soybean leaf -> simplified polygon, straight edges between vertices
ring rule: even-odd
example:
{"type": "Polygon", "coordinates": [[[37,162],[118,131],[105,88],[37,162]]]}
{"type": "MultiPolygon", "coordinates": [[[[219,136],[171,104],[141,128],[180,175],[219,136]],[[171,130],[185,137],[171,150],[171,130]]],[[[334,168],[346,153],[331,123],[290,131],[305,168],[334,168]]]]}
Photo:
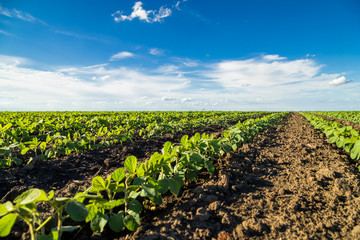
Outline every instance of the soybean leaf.
{"type": "Polygon", "coordinates": [[[143,208],[139,201],[135,200],[137,199],[132,199],[129,205],[129,210],[131,210],[136,213],[141,213],[143,209],[143,208]]]}
{"type": "Polygon", "coordinates": [[[111,181],[111,175],[109,175],[105,180],[105,188],[108,189],[110,185],[111,181]]]}
{"type": "Polygon", "coordinates": [[[14,205],[9,201],[5,202],[3,205],[6,207],[7,211],[11,211],[14,210],[14,205]]]}
{"type": "Polygon", "coordinates": [[[68,202],[65,207],[66,212],[67,212],[72,220],[80,222],[85,220],[87,216],[89,211],[88,210],[83,203],[73,200],[72,200],[68,202]]]}
{"type": "Polygon", "coordinates": [[[143,197],[145,197],[152,198],[156,196],[156,189],[152,187],[145,185],[143,185],[142,188],[141,194],[139,194],[143,197]]]}
{"type": "Polygon", "coordinates": [[[191,154],[190,157],[191,160],[197,162],[202,163],[204,159],[204,157],[199,154],[194,152],[194,153],[191,154]]]}
{"type": "Polygon", "coordinates": [[[4,206],[6,205],[0,204],[0,216],[5,215],[8,211],[6,207],[4,206]]]}
{"type": "Polygon", "coordinates": [[[25,155],[30,149],[31,148],[26,148],[28,147],[24,148],[21,150],[21,155],[25,155]]]}
{"type": "Polygon", "coordinates": [[[105,183],[102,177],[98,176],[97,176],[92,179],[92,189],[90,190],[94,191],[99,192],[97,191],[102,191],[106,189],[105,183]]]}
{"type": "Polygon", "coordinates": [[[108,223],[110,228],[115,232],[119,232],[123,229],[124,225],[124,217],[123,213],[119,213],[117,214],[113,214],[110,218],[108,223]]]}
{"type": "Polygon", "coordinates": [[[186,146],[188,141],[188,135],[184,135],[181,139],[180,143],[181,143],[182,146],[186,146]]]}
{"type": "Polygon", "coordinates": [[[164,146],[162,150],[163,154],[168,153],[171,146],[172,145],[171,142],[167,141],[164,145],[164,146]]]}
{"type": "Polygon", "coordinates": [[[88,213],[85,220],[87,222],[91,221],[96,215],[99,210],[98,206],[94,205],[89,205],[91,206],[87,206],[88,212],[88,213]]]}
{"type": "Polygon", "coordinates": [[[105,209],[112,209],[118,206],[125,204],[125,199],[116,199],[118,200],[106,201],[105,199],[105,202],[101,204],[101,207],[105,209]]]}
{"type": "Polygon", "coordinates": [[[56,229],[55,231],[51,231],[49,235],[41,235],[36,238],[36,240],[58,240],[58,232],[56,229]]]}
{"type": "Polygon", "coordinates": [[[48,200],[51,200],[54,196],[54,192],[52,189],[50,192],[49,190],[48,196],[48,200]]]}
{"type": "Polygon", "coordinates": [[[105,214],[98,212],[94,218],[92,220],[90,226],[91,224],[91,229],[95,232],[103,232],[104,228],[106,225],[109,219],[109,217],[105,214]]]}
{"type": "Polygon", "coordinates": [[[207,169],[209,173],[213,173],[215,168],[214,169],[214,165],[210,162],[212,161],[206,160],[205,162],[205,166],[207,169]]]}
{"type": "Polygon", "coordinates": [[[142,177],[138,177],[134,179],[133,184],[134,185],[139,185],[143,184],[146,180],[146,178],[142,177]]]}
{"type": "Polygon", "coordinates": [[[128,172],[133,173],[135,173],[137,165],[137,158],[134,156],[131,156],[127,157],[125,161],[124,166],[128,172]]]}
{"type": "MultiPolygon", "coordinates": [[[[80,226],[61,226],[61,231],[64,232],[71,232],[75,230],[80,228],[80,226]]],[[[57,228],[52,228],[51,231],[53,232],[57,231],[57,228]]]]}
{"type": "Polygon", "coordinates": [[[112,177],[114,181],[120,183],[118,182],[122,181],[125,176],[125,172],[124,168],[121,168],[117,169],[114,173],[113,171],[112,177]]]}
{"type": "Polygon", "coordinates": [[[181,185],[174,179],[168,179],[169,184],[169,188],[172,193],[176,195],[178,195],[180,191],[181,185]]]}
{"type": "Polygon", "coordinates": [[[196,133],[194,136],[194,140],[197,142],[200,141],[201,138],[200,133],[196,133]]]}
{"type": "Polygon", "coordinates": [[[30,203],[44,201],[48,200],[47,199],[46,193],[42,190],[34,188],[35,189],[30,189],[15,198],[14,202],[18,204],[16,205],[24,205],[30,203]]]}
{"type": "Polygon", "coordinates": [[[155,197],[150,198],[151,201],[158,205],[161,205],[162,203],[162,199],[160,195],[156,195],[155,197]]]}
{"type": "Polygon", "coordinates": [[[11,213],[6,215],[0,219],[0,237],[4,237],[8,236],[11,230],[11,229],[15,222],[17,218],[17,215],[13,213],[11,213]]]}
{"type": "Polygon", "coordinates": [[[359,153],[360,155],[360,140],[358,140],[354,145],[352,149],[351,150],[351,158],[354,159],[356,158],[359,153]]]}
{"type": "Polygon", "coordinates": [[[124,222],[127,229],[131,231],[136,231],[136,230],[140,225],[140,218],[138,214],[133,213],[132,215],[128,215],[124,218],[124,222]]]}
{"type": "Polygon", "coordinates": [[[169,183],[167,179],[163,179],[159,180],[159,182],[158,189],[159,193],[163,194],[167,192],[169,188],[169,183]]]}
{"type": "Polygon", "coordinates": [[[189,170],[191,171],[187,172],[185,176],[186,176],[186,178],[193,181],[196,180],[198,175],[196,171],[193,171],[189,170]]]}
{"type": "Polygon", "coordinates": [[[146,165],[145,163],[141,163],[137,169],[136,172],[138,177],[144,176],[147,171],[146,170],[146,165]]]}

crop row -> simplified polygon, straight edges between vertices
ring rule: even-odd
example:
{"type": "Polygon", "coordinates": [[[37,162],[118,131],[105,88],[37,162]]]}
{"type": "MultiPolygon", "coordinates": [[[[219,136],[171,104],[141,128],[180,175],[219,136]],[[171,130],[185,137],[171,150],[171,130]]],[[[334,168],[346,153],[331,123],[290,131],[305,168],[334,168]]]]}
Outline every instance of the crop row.
{"type": "Polygon", "coordinates": [[[21,194],[12,202],[8,201],[4,204],[0,204],[0,236],[7,236],[10,232],[12,227],[17,219],[25,221],[28,225],[32,239],[60,239],[63,232],[76,230],[80,226],[63,226],[64,220],[70,218],[76,222],[88,221],[93,232],[101,232],[107,227],[116,232],[126,229],[134,231],[140,226],[140,214],[146,208],[162,203],[162,196],[168,192],[178,195],[185,179],[196,180],[199,171],[205,168],[211,174],[215,170],[212,161],[229,151],[235,150],[245,142],[251,139],[270,125],[288,113],[277,113],[254,119],[249,119],[230,128],[218,139],[203,133],[202,137],[198,132],[191,139],[186,135],[181,138],[180,144],[165,143],[161,154],[156,152],[146,162],[138,163],[135,156],[128,157],[124,163],[124,168],[119,168],[105,179],[99,176],[93,178],[91,187],[85,191],[77,194],[73,197],[54,197],[54,190],[47,193],[40,189],[31,189],[21,194]],[[42,210],[45,202],[51,209],[52,215],[45,220],[41,219],[43,215],[38,210],[38,205],[42,204],[42,210]],[[57,223],[50,232],[45,233],[45,227],[54,217],[57,223]]]}
{"type": "Polygon", "coordinates": [[[356,123],[360,123],[360,112],[358,111],[345,111],[347,112],[340,111],[330,112],[326,112],[320,111],[322,112],[311,112],[313,113],[338,119],[352,122],[356,123]]]}
{"type": "Polygon", "coordinates": [[[339,122],[327,120],[319,116],[307,113],[301,113],[310,123],[315,129],[319,129],[325,134],[328,139],[330,143],[335,143],[338,148],[343,148],[346,152],[350,153],[350,157],[353,159],[360,160],[360,139],[359,132],[350,126],[344,126],[339,122]]]}
{"type": "Polygon", "coordinates": [[[24,162],[28,163],[35,159],[46,159],[81,151],[130,141],[137,138],[146,138],[167,133],[172,133],[183,130],[205,126],[211,124],[223,124],[229,121],[235,121],[264,114],[264,112],[40,112],[4,112],[0,117],[0,168],[9,166],[13,163],[20,164],[24,162]]]}

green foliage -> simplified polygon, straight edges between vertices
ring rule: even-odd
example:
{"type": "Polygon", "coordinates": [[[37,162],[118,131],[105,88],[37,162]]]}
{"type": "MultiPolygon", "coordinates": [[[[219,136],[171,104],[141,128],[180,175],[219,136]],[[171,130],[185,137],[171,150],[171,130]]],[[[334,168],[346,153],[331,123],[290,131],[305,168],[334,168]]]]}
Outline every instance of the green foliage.
{"type": "MultiPolygon", "coordinates": [[[[330,143],[334,143],[339,148],[343,148],[346,152],[350,153],[350,157],[355,160],[360,160],[360,139],[359,132],[350,126],[344,126],[338,122],[327,120],[319,116],[309,113],[302,113],[303,116],[313,125],[315,129],[318,129],[324,132],[330,143]]],[[[332,116],[339,116],[336,114],[332,114],[328,113],[325,115],[332,116]]],[[[344,112],[338,112],[344,114],[344,112]]],[[[320,112],[315,112],[318,113],[320,112]]]]}
{"type": "Polygon", "coordinates": [[[125,142],[129,142],[137,138],[147,138],[168,133],[172,133],[189,129],[205,126],[209,124],[219,124],[223,125],[227,122],[265,114],[267,112],[207,112],[202,112],[3,112],[0,116],[0,168],[8,167],[14,164],[20,164],[28,162],[31,157],[38,157],[43,160],[63,155],[115,144],[121,144],[125,142]]]}
{"type": "MultiPolygon", "coordinates": [[[[125,228],[133,232],[141,225],[140,216],[144,209],[141,200],[150,201],[154,206],[162,203],[161,196],[169,191],[176,195],[180,194],[185,179],[195,180],[199,171],[206,169],[211,175],[215,170],[212,161],[229,151],[236,148],[253,137],[268,126],[288,113],[269,114],[264,117],[239,123],[227,130],[220,138],[216,139],[211,135],[197,133],[190,138],[186,136],[182,137],[180,144],[176,145],[166,141],[161,153],[154,153],[148,161],[138,164],[136,156],[131,156],[125,159],[124,168],[117,169],[105,179],[100,176],[93,177],[91,187],[84,192],[78,193],[73,197],[54,197],[53,190],[47,194],[41,189],[31,189],[18,196],[14,201],[15,205],[10,202],[0,205],[0,236],[7,236],[16,219],[21,219],[28,224],[32,239],[61,239],[61,232],[75,230],[78,226],[62,226],[64,220],[69,217],[76,222],[87,221],[94,232],[103,232],[107,224],[114,232],[120,232],[125,228]],[[40,202],[45,202],[54,210],[52,215],[47,220],[42,220],[36,205],[40,202]],[[45,227],[55,215],[57,219],[57,227],[52,229],[51,233],[45,235],[45,227]]],[[[109,121],[102,121],[102,125],[110,126],[109,121]]],[[[98,119],[91,122],[98,122],[98,119]]]]}

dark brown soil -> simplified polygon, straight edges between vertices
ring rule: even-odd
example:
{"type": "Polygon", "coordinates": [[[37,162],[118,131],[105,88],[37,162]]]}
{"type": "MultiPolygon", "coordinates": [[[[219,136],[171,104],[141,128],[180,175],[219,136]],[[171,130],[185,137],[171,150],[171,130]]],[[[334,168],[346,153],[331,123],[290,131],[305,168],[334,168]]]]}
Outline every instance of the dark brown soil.
{"type": "MultiPolygon", "coordinates": [[[[236,151],[218,160],[217,166],[218,171],[207,180],[201,179],[197,183],[186,187],[180,196],[170,196],[165,199],[166,203],[162,205],[152,214],[143,219],[143,226],[135,233],[116,237],[124,239],[281,239],[360,239],[360,196],[360,184],[358,170],[350,163],[350,159],[325,141],[324,135],[320,131],[315,131],[299,113],[293,113],[282,123],[265,131],[253,140],[236,151]]],[[[93,239],[110,238],[110,236],[103,235],[98,238],[93,235],[93,239]]]]}
{"type": "MultiPolygon", "coordinates": [[[[285,120],[261,133],[257,137],[234,152],[228,154],[215,163],[216,171],[212,176],[202,172],[198,181],[186,184],[178,196],[170,195],[165,196],[162,204],[154,211],[147,210],[142,217],[142,226],[134,233],[127,231],[117,234],[107,231],[101,234],[94,234],[84,228],[74,236],[63,236],[67,239],[216,239],[220,240],[239,239],[360,239],[360,185],[359,172],[348,156],[327,142],[325,136],[319,131],[314,130],[310,124],[299,113],[292,113],[285,120]]],[[[85,176],[77,173],[82,183],[89,182],[88,178],[98,174],[103,175],[122,164],[115,159],[123,160],[126,156],[117,157],[118,151],[112,148],[99,150],[98,155],[80,156],[81,160],[69,169],[79,168],[76,172],[81,172],[82,162],[91,156],[98,159],[92,160],[97,168],[85,176]],[[98,166],[102,166],[110,154],[109,167],[99,170],[98,166]]],[[[80,183],[71,183],[61,191],[67,194],[78,189],[80,183]]],[[[144,150],[143,159],[152,151],[160,151],[163,142],[158,144],[158,150],[144,150]]],[[[141,147],[149,147],[157,144],[155,139],[151,140],[141,147]]],[[[66,182],[60,180],[59,186],[65,186],[66,182]]],[[[68,157],[74,161],[79,157],[68,157]]],[[[48,188],[60,188],[53,185],[48,188]]],[[[126,146],[117,146],[122,149],[126,146]]],[[[181,133],[178,138],[185,134],[181,133]]],[[[129,155],[133,154],[130,150],[129,155]]]]}
{"type": "Polygon", "coordinates": [[[145,160],[151,156],[156,151],[160,152],[165,142],[169,141],[174,143],[179,142],[183,135],[187,135],[191,136],[198,132],[212,134],[217,137],[226,128],[230,125],[235,125],[238,121],[228,122],[225,126],[215,125],[211,125],[201,128],[155,137],[145,140],[140,140],[127,144],[99,148],[94,150],[88,151],[38,163],[32,168],[23,167],[7,169],[0,169],[0,203],[11,201],[20,193],[31,188],[39,188],[47,191],[52,190],[56,190],[56,196],[64,196],[73,194],[83,189],[91,182],[90,179],[97,175],[105,176],[118,168],[123,166],[123,162],[129,155],[135,155],[140,162],[145,160]]]}

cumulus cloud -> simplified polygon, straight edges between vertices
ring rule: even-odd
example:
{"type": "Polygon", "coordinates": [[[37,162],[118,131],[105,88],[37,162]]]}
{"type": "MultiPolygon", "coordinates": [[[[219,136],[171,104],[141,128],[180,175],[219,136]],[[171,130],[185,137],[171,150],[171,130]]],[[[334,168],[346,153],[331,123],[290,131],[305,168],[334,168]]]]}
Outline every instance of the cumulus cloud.
{"type": "Polygon", "coordinates": [[[192,98],[182,98],[181,101],[184,102],[191,102],[192,100],[192,98]]]}
{"type": "Polygon", "coordinates": [[[180,79],[178,80],[162,74],[136,70],[125,67],[111,68],[104,64],[100,64],[92,66],[78,67],[68,67],[54,68],[57,70],[38,70],[30,65],[31,61],[23,58],[6,56],[0,56],[0,82],[1,96],[7,97],[0,102],[0,108],[6,110],[77,110],[96,110],[107,109],[103,107],[120,110],[125,109],[141,110],[142,106],[134,103],[143,96],[156,99],[160,102],[165,93],[171,93],[175,94],[185,88],[183,84],[184,80],[180,79]],[[51,103],[51,108],[45,104],[51,103]]]}
{"type": "MultiPolygon", "coordinates": [[[[304,59],[283,59],[268,61],[261,56],[243,60],[228,60],[210,64],[199,61],[200,67],[191,72],[182,73],[185,65],[164,65],[155,70],[148,68],[116,67],[111,62],[82,67],[76,66],[42,66],[40,70],[36,68],[36,63],[24,58],[0,55],[0,108],[4,110],[175,110],[287,110],[311,110],[320,105],[320,110],[327,110],[322,107],[328,99],[334,99],[334,86],[350,82],[344,76],[337,73],[329,74],[321,70],[323,66],[314,60],[304,59]]],[[[353,81],[352,86],[336,88],[336,106],[343,110],[343,106],[347,106],[345,102],[359,103],[359,82],[353,81]]]]}
{"type": "Polygon", "coordinates": [[[164,101],[175,101],[176,99],[177,98],[169,97],[162,97],[161,100],[164,101]]]}
{"type": "Polygon", "coordinates": [[[32,16],[31,14],[14,9],[10,10],[0,5],[0,15],[3,15],[8,17],[20,19],[24,21],[31,22],[38,22],[44,24],[45,24],[43,21],[32,16]]]}
{"type": "Polygon", "coordinates": [[[280,57],[279,55],[264,55],[263,58],[264,60],[273,61],[280,60],[284,60],[288,58],[284,57],[280,57]]]}
{"type": "Polygon", "coordinates": [[[127,51],[124,51],[120,52],[116,54],[115,54],[112,56],[111,57],[109,60],[110,61],[115,61],[126,58],[130,58],[135,56],[135,54],[127,51]]]}
{"type": "Polygon", "coordinates": [[[342,77],[336,78],[334,79],[329,82],[330,85],[336,86],[346,84],[352,82],[352,80],[347,80],[345,76],[340,76],[342,77]]]}
{"type": "Polygon", "coordinates": [[[217,63],[211,66],[211,71],[205,74],[205,76],[219,83],[227,89],[235,88],[239,89],[245,87],[272,87],[284,84],[298,83],[311,80],[319,73],[322,66],[312,60],[306,59],[290,60],[284,61],[284,58],[272,55],[267,55],[260,59],[254,58],[243,60],[233,60],[217,63]],[[268,60],[272,58],[272,62],[268,60]]]}
{"type": "Polygon", "coordinates": [[[124,15],[121,11],[117,11],[111,15],[114,17],[115,22],[127,21],[131,21],[137,18],[142,21],[148,22],[149,23],[160,22],[165,18],[170,16],[172,12],[172,10],[163,6],[161,6],[159,10],[146,10],[142,7],[143,3],[141,1],[137,1],[132,8],[133,10],[131,14],[129,15],[124,15]]]}

